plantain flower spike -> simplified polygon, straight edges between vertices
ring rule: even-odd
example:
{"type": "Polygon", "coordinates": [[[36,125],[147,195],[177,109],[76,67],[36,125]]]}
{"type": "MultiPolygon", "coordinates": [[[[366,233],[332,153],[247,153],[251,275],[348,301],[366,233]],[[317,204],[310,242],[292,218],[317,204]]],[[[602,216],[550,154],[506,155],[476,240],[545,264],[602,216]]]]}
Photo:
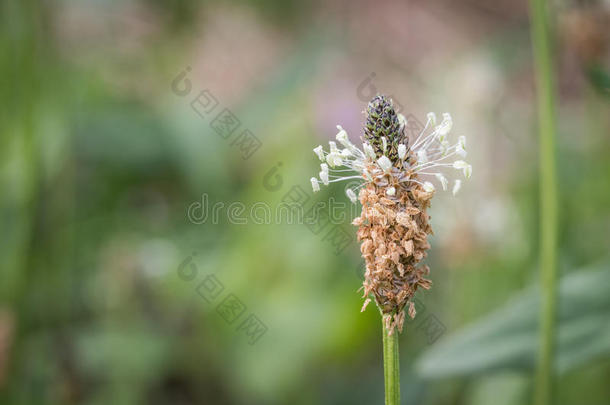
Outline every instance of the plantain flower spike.
{"type": "MultiPolygon", "coordinates": [[[[427,211],[438,184],[442,190],[448,190],[449,181],[445,172],[453,170],[467,178],[471,177],[472,167],[464,159],[466,155],[466,138],[461,135],[453,145],[448,139],[453,125],[450,113],[442,113],[442,121],[438,124],[435,113],[429,113],[424,128],[415,139],[409,139],[405,132],[407,120],[394,109],[392,100],[382,95],[377,95],[368,104],[363,132],[361,149],[351,142],[346,131],[339,125],[336,139],[342,149],[333,141],[329,142],[330,149],[327,153],[322,146],[315,147],[314,152],[322,162],[320,180],[311,178],[314,192],[320,190],[320,183],[325,185],[346,180],[362,180],[361,184],[345,193],[353,203],[359,200],[362,205],[361,215],[353,220],[353,224],[359,228],[357,233],[366,267],[363,284],[364,298],[363,311],[371,300],[375,301],[391,334],[397,329],[402,332],[406,310],[411,318],[415,317],[414,295],[419,288],[427,289],[431,288],[431,281],[426,278],[429,274],[429,266],[421,264],[430,246],[427,239],[432,232],[427,211]]],[[[451,187],[454,196],[460,189],[463,181],[456,179],[451,187]]]]}

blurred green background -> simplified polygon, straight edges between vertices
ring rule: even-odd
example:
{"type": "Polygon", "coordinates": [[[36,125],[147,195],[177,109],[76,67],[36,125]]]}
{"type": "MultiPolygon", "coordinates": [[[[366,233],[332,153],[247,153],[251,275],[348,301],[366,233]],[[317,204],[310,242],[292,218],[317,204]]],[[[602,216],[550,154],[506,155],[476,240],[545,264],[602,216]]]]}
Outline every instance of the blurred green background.
{"type": "MultiPolygon", "coordinates": [[[[223,1],[3,0],[0,9],[0,272],[0,403],[13,404],[366,404],[383,402],[380,317],[372,307],[360,314],[361,259],[350,219],[320,229],[278,220],[263,224],[247,215],[258,202],[273,208],[305,190],[307,208],[316,201],[348,202],[341,184],[312,195],[308,179],[319,171],[311,148],[334,137],[336,124],[343,125],[354,140],[359,137],[366,102],[378,91],[392,96],[405,113],[422,119],[428,111],[453,113],[455,134],[466,135],[474,174],[457,198],[438,192],[431,210],[434,233],[429,261],[434,288],[418,295],[420,313],[400,337],[403,404],[526,404],[530,402],[538,315],[538,179],[535,92],[526,2],[469,0],[397,1],[223,1]],[[214,118],[226,107],[240,123],[233,135],[215,131],[214,118]],[[246,128],[259,142],[251,155],[238,140],[246,128]],[[236,320],[221,308],[232,298],[236,320]],[[328,234],[352,237],[338,245],[328,234]],[[204,199],[210,208],[209,218],[200,213],[204,199]],[[247,320],[260,322],[254,334],[247,320]],[[231,209],[247,223],[232,220],[231,209]],[[208,113],[194,110],[207,103],[208,113]]],[[[559,1],[551,13],[557,42],[560,239],[560,287],[557,404],[610,404],[610,36],[610,2],[559,1]]]]}

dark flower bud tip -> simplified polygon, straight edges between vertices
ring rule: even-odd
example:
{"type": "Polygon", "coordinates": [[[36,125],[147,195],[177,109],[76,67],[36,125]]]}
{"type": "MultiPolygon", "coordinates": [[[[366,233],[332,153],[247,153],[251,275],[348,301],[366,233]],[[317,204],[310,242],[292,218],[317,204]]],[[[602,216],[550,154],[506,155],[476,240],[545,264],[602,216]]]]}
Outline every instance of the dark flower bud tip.
{"type": "Polygon", "coordinates": [[[408,140],[404,133],[404,129],[393,106],[392,100],[383,95],[376,95],[369,103],[366,110],[367,115],[364,127],[364,140],[370,144],[378,158],[385,154],[394,164],[399,160],[398,153],[398,146],[402,143],[408,148],[408,140]],[[385,148],[384,143],[382,138],[385,138],[385,148]]]}

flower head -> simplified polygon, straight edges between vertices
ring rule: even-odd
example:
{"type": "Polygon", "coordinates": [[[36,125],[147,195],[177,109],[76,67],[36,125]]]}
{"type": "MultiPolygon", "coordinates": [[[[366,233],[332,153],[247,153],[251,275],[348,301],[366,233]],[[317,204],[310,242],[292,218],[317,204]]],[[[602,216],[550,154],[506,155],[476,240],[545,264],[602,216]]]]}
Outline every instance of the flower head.
{"type": "MultiPolygon", "coordinates": [[[[337,141],[330,141],[328,152],[320,145],[312,150],[322,162],[321,166],[320,179],[324,185],[345,180],[360,179],[364,181],[358,189],[372,183],[384,184],[388,187],[408,189],[417,184],[427,190],[431,190],[434,183],[440,185],[443,190],[447,190],[449,182],[444,172],[453,169],[461,171],[465,177],[469,178],[472,172],[472,166],[462,159],[466,157],[466,137],[461,135],[454,144],[447,139],[453,125],[450,113],[444,113],[442,121],[437,124],[435,113],[429,113],[424,128],[416,139],[409,140],[405,133],[406,119],[395,111],[391,100],[384,96],[377,96],[368,104],[366,121],[364,126],[362,147],[360,148],[351,142],[346,131],[338,125],[337,141]],[[342,149],[338,147],[337,142],[341,145],[342,149]]],[[[315,192],[319,187],[313,186],[315,192]]]]}
{"type": "MultiPolygon", "coordinates": [[[[372,297],[387,320],[389,329],[401,328],[404,321],[404,310],[407,306],[410,317],[416,316],[412,299],[419,286],[427,290],[432,283],[424,278],[429,272],[428,266],[419,264],[430,247],[426,238],[432,232],[427,211],[437,183],[443,191],[448,189],[449,181],[444,172],[452,170],[460,170],[467,179],[471,176],[472,167],[462,159],[466,156],[466,139],[461,135],[454,144],[448,140],[453,124],[451,116],[445,112],[441,122],[437,123],[435,113],[429,113],[424,128],[415,139],[410,139],[405,135],[406,119],[395,111],[391,99],[379,94],[368,104],[361,149],[351,142],[346,131],[340,125],[336,138],[342,149],[332,140],[327,153],[320,145],[313,150],[321,161],[320,182],[325,185],[345,180],[362,180],[357,188],[347,190],[346,194],[353,203],[360,199],[362,206],[362,214],[352,222],[359,227],[358,237],[361,242],[361,251],[366,263],[365,279],[363,283],[365,301],[364,309],[372,297]]],[[[454,181],[452,189],[454,196],[459,190],[462,184],[460,179],[454,181]]],[[[312,177],[312,186],[315,192],[319,190],[319,182],[312,177]]]]}

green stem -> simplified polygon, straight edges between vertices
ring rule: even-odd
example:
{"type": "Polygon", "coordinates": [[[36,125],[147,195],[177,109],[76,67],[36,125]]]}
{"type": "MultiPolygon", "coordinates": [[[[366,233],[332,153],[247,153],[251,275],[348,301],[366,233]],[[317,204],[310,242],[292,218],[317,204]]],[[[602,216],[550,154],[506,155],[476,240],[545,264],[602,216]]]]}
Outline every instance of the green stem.
{"type": "Polygon", "coordinates": [[[385,405],[400,405],[400,384],[399,361],[398,338],[398,332],[396,329],[391,336],[385,325],[385,318],[387,315],[382,316],[383,344],[384,379],[385,385],[385,405]]]}
{"type": "Polygon", "coordinates": [[[536,75],[539,129],[540,189],[540,262],[542,301],[540,317],[540,336],[534,395],[534,402],[538,405],[547,405],[552,403],[553,381],[553,362],[556,331],[556,305],[557,231],[557,199],[555,135],[554,77],[552,67],[552,59],[547,5],[545,0],[530,0],[531,29],[536,75]]]}

